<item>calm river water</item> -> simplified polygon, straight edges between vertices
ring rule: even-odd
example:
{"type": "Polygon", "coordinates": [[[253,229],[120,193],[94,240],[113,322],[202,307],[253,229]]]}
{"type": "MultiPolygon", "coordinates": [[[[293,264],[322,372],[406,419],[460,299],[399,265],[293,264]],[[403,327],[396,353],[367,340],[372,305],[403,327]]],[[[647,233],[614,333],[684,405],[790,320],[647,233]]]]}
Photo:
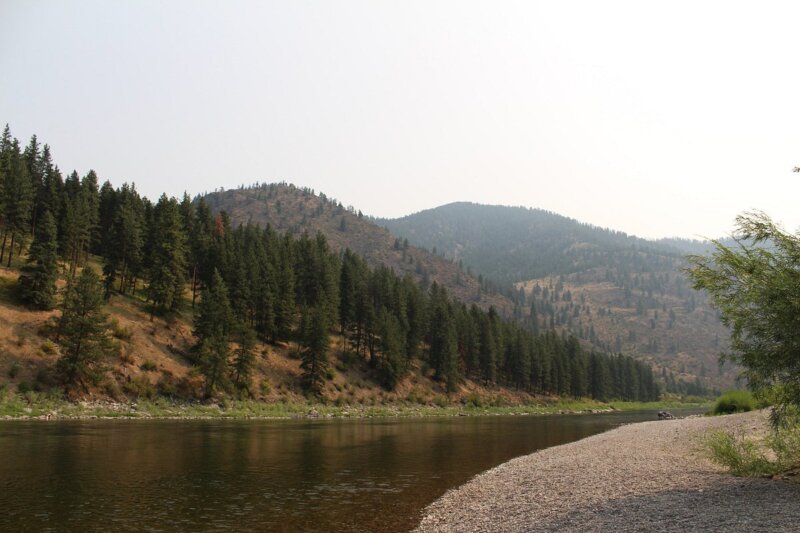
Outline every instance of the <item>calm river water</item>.
{"type": "Polygon", "coordinates": [[[585,437],[625,423],[655,419],[655,411],[596,415],[431,418],[316,421],[121,420],[117,421],[0,422],[0,531],[62,530],[91,531],[125,530],[130,531],[221,530],[246,531],[405,531],[417,524],[422,509],[450,488],[462,484],[476,474],[516,456],[585,437]]]}

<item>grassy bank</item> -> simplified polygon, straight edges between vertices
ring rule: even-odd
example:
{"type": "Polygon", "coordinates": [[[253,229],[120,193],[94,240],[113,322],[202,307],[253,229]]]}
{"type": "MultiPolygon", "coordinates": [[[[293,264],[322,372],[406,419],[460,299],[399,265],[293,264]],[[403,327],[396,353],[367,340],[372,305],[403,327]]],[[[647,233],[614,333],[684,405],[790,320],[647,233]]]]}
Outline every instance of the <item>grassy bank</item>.
{"type": "Polygon", "coordinates": [[[342,418],[513,415],[532,415],[586,413],[593,413],[622,410],[660,409],[705,406],[698,403],[683,403],[674,401],[662,403],[618,402],[605,403],[588,400],[565,400],[523,405],[482,405],[440,402],[433,404],[396,403],[377,405],[366,405],[360,404],[344,405],[295,402],[264,402],[249,400],[227,400],[215,403],[174,402],[165,398],[132,402],[90,401],[72,402],[53,395],[30,392],[25,394],[8,394],[0,398],[0,419],[70,419],[93,418],[221,418],[236,419],[259,418],[342,418]]]}

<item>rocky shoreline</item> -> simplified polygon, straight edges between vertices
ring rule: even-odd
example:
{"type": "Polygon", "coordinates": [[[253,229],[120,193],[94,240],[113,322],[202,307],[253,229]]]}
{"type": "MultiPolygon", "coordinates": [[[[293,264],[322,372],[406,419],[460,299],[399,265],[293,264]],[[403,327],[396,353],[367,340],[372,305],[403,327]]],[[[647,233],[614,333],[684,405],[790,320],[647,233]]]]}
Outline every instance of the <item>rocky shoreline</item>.
{"type": "Polygon", "coordinates": [[[718,428],[751,434],[767,431],[767,415],[763,411],[719,417],[704,417],[657,421],[628,425],[572,443],[543,450],[508,462],[477,476],[463,486],[449,491],[425,510],[417,532],[575,531],[793,531],[800,525],[800,486],[772,480],[732,477],[710,462],[702,445],[703,435],[718,428]]]}

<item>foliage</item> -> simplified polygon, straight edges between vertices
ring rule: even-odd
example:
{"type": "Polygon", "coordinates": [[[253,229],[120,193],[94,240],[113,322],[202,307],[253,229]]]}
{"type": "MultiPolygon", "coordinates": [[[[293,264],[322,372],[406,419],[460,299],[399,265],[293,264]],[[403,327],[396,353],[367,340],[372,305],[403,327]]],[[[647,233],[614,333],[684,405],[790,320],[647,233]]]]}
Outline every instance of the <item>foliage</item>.
{"type": "Polygon", "coordinates": [[[229,343],[234,321],[226,286],[219,273],[214,270],[210,287],[203,291],[199,308],[195,321],[195,334],[198,338],[197,349],[199,353],[199,367],[206,379],[205,396],[211,398],[216,387],[223,386],[227,383],[230,350],[229,343]]]}
{"type": "Polygon", "coordinates": [[[151,360],[147,359],[141,363],[140,367],[143,371],[147,372],[151,372],[159,370],[158,369],[157,365],[151,360]]]}
{"type": "Polygon", "coordinates": [[[128,395],[135,398],[139,398],[154,399],[157,395],[156,387],[152,384],[147,376],[143,375],[133,377],[130,381],[123,383],[123,391],[128,395]]]}
{"type": "Polygon", "coordinates": [[[301,367],[303,371],[302,380],[307,390],[316,395],[321,395],[327,375],[329,362],[327,357],[328,347],[328,331],[324,313],[321,308],[314,308],[304,316],[302,345],[304,349],[301,356],[301,367]]]}
{"type": "Polygon", "coordinates": [[[752,477],[769,476],[795,468],[800,467],[800,426],[795,423],[792,427],[774,430],[761,442],[743,436],[721,431],[712,433],[705,439],[713,461],[729,469],[734,475],[752,477]]]}
{"type": "Polygon", "coordinates": [[[150,229],[151,233],[148,262],[148,277],[150,281],[148,288],[148,296],[152,302],[154,309],[161,311],[173,310],[177,309],[184,290],[186,263],[186,236],[184,232],[177,200],[163,194],[153,211],[153,222],[150,229]]]}
{"type": "Polygon", "coordinates": [[[738,390],[733,390],[725,393],[718,399],[714,407],[713,414],[730,414],[740,412],[745,412],[750,411],[756,408],[755,401],[752,396],[748,391],[738,390]]]}
{"type": "Polygon", "coordinates": [[[99,278],[92,268],[87,267],[83,269],[79,277],[68,289],[64,299],[63,309],[58,328],[59,334],[56,340],[62,347],[62,354],[57,363],[57,369],[61,377],[68,386],[81,385],[86,391],[88,383],[97,383],[103,370],[103,361],[111,352],[113,347],[107,334],[108,327],[105,314],[102,312],[103,296],[99,278]]]}
{"type": "Polygon", "coordinates": [[[232,378],[234,384],[238,389],[246,394],[250,395],[250,382],[255,362],[255,354],[256,334],[251,328],[245,325],[240,325],[236,328],[235,339],[237,346],[234,352],[234,358],[231,370],[232,378]]]}
{"type": "MultiPolygon", "coordinates": [[[[7,127],[0,142],[0,232],[0,260],[32,235],[48,233],[48,212],[57,222],[57,250],[70,266],[58,341],[63,346],[57,368],[66,382],[85,385],[100,378],[103,358],[111,349],[101,308],[102,298],[119,292],[134,301],[145,297],[154,311],[180,313],[186,287],[191,288],[196,341],[195,362],[203,376],[206,397],[234,382],[247,391],[255,359],[255,342],[300,343],[304,385],[319,395],[328,376],[328,336],[334,327],[342,333],[349,356],[345,366],[366,369],[388,390],[405,380],[410,368],[431,368],[450,393],[459,390],[465,378],[515,388],[535,394],[646,401],[656,399],[659,393],[650,366],[623,355],[587,352],[576,339],[548,328],[537,329],[500,309],[465,304],[435,281],[435,276],[458,270],[448,261],[435,262],[436,270],[421,265],[422,256],[399,239],[389,252],[403,261],[403,268],[371,267],[362,255],[346,250],[339,254],[321,233],[296,235],[298,226],[285,234],[249,223],[233,226],[230,216],[216,205],[213,195],[196,201],[161,196],[155,205],[127,183],[116,189],[108,181],[98,187],[98,176],[92,171],[81,177],[75,171],[64,179],[50,160],[49,148],[32,139],[24,154],[7,127]],[[104,293],[97,299],[97,279],[88,263],[90,250],[103,265],[104,293]],[[26,194],[12,196],[9,187],[26,194]]],[[[315,213],[334,216],[337,227],[346,217],[346,236],[357,236],[366,223],[335,202],[324,200],[315,213]]],[[[254,187],[252,195],[282,195],[311,199],[313,191],[275,184],[254,187]]],[[[112,323],[110,332],[120,340],[129,340],[132,332],[112,323]]],[[[193,376],[174,386],[197,391],[201,381],[193,376]]],[[[52,252],[52,234],[31,247],[32,257],[43,241],[52,252]]],[[[377,242],[366,241],[360,244],[381,254],[377,242]]],[[[466,301],[486,302],[473,292],[466,301]]]]}
{"type": "Polygon", "coordinates": [[[736,225],[738,235],[735,247],[728,247],[717,241],[715,251],[710,257],[690,256],[690,274],[696,288],[708,291],[713,305],[719,309],[723,322],[731,327],[731,350],[722,357],[743,365],[750,386],[759,394],[775,394],[779,406],[800,405],[800,367],[797,362],[800,351],[800,237],[784,232],[762,212],[737,216],[736,225]]]}
{"type": "Polygon", "coordinates": [[[460,257],[474,269],[491,279],[505,284],[618,264],[627,266],[630,252],[637,249],[651,251],[658,255],[676,256],[676,249],[617,232],[587,224],[544,210],[457,202],[397,219],[378,221],[394,234],[431,249],[444,251],[447,257],[460,257]]]}
{"type": "Polygon", "coordinates": [[[24,273],[20,278],[20,286],[22,299],[32,307],[38,309],[47,310],[53,308],[55,304],[56,282],[58,275],[58,253],[57,230],[54,218],[49,211],[45,211],[36,228],[36,234],[29,251],[28,266],[24,269],[24,273]]]}

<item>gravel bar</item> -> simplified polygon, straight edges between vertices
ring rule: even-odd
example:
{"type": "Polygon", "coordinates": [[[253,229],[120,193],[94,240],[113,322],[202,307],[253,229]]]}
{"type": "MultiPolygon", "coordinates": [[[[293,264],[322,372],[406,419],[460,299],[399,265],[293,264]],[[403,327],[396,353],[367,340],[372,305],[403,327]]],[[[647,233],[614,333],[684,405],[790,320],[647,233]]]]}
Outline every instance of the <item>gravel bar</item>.
{"type": "Polygon", "coordinates": [[[727,532],[800,531],[800,486],[775,480],[733,477],[709,461],[702,445],[702,437],[709,431],[720,429],[746,433],[764,433],[767,429],[767,413],[762,411],[736,415],[647,422],[628,425],[572,443],[547,449],[512,460],[477,476],[464,485],[449,491],[425,510],[417,532],[576,531],[723,531],[727,532]]]}

